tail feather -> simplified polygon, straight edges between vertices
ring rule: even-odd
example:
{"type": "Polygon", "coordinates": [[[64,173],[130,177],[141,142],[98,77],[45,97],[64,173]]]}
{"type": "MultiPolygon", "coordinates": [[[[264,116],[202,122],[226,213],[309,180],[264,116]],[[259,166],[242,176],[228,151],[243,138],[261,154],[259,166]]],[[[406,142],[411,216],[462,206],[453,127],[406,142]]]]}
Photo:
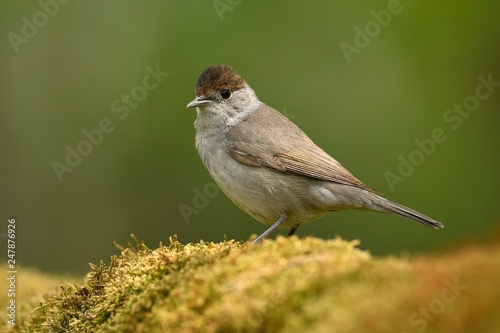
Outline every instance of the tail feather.
{"type": "Polygon", "coordinates": [[[428,227],[431,227],[435,229],[440,229],[445,228],[443,224],[417,211],[405,206],[391,201],[381,197],[377,195],[379,200],[373,201],[372,202],[369,208],[379,211],[391,213],[402,216],[422,224],[428,227]]]}

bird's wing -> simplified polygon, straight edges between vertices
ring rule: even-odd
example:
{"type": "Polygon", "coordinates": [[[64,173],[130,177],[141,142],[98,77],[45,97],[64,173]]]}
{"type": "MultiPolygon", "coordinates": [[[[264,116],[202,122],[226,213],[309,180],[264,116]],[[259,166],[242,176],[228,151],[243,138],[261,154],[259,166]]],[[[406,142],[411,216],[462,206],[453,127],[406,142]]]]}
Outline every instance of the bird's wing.
{"type": "Polygon", "coordinates": [[[308,136],[287,118],[268,106],[262,104],[260,108],[245,118],[236,126],[229,130],[226,144],[229,154],[237,161],[254,167],[267,167],[279,172],[295,174],[320,180],[329,181],[341,184],[358,187],[373,192],[377,192],[356,178],[336,160],[313,143],[308,136]],[[256,128],[255,123],[261,125],[256,128]]]}

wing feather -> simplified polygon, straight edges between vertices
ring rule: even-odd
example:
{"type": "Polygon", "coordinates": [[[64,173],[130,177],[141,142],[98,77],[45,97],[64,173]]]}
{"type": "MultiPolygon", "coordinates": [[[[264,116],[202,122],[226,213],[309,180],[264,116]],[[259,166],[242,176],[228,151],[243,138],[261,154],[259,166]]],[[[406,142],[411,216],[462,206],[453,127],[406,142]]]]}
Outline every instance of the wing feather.
{"type": "Polygon", "coordinates": [[[319,147],[299,128],[287,118],[275,110],[262,103],[259,109],[245,118],[236,126],[229,130],[226,144],[229,153],[236,161],[255,167],[267,167],[279,172],[295,174],[307,177],[361,188],[373,192],[377,192],[356,178],[342,165],[319,147]],[[256,128],[255,123],[259,124],[264,130],[256,128]]]}

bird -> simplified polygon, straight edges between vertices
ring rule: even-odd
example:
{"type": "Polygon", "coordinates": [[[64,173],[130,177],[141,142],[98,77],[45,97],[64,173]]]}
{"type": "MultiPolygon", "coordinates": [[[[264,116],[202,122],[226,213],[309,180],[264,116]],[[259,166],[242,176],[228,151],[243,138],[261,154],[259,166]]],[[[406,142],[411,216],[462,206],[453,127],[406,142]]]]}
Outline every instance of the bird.
{"type": "Polygon", "coordinates": [[[201,73],[195,85],[195,99],[187,104],[187,108],[196,108],[195,133],[195,145],[203,164],[219,187],[234,204],[254,218],[269,227],[253,241],[259,243],[278,227],[290,228],[288,236],[294,235],[301,224],[320,218],[326,213],[351,209],[395,214],[435,229],[444,228],[443,224],[415,210],[382,197],[380,193],[359,180],[334,158],[317,145],[293,122],[275,109],[260,101],[252,88],[232,67],[224,65],[211,65],[201,73]]]}

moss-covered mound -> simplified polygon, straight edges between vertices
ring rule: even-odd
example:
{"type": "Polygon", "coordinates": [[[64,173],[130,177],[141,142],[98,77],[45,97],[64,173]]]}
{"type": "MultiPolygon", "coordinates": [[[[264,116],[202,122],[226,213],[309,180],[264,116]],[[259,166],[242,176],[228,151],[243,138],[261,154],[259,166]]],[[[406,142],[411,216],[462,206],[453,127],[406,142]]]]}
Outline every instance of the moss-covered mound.
{"type": "Polygon", "coordinates": [[[91,265],[92,269],[82,284],[67,284],[55,293],[45,295],[43,301],[32,301],[19,308],[15,326],[9,325],[4,317],[0,321],[0,331],[31,332],[278,332],[500,332],[500,246],[466,247],[444,255],[411,259],[391,258],[372,258],[368,253],[355,248],[356,243],[339,239],[329,240],[296,237],[267,240],[261,245],[231,241],[182,245],[172,236],[169,245],[150,250],[141,242],[123,249],[121,255],[112,258],[109,264],[91,265]]]}

